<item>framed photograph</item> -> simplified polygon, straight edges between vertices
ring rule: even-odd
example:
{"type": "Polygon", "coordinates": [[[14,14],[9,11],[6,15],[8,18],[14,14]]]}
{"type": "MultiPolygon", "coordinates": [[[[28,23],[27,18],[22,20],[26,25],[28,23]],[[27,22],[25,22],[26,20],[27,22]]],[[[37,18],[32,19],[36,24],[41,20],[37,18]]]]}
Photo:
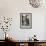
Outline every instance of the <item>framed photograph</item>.
{"type": "Polygon", "coordinates": [[[20,28],[25,29],[32,29],[32,13],[20,13],[20,28]]]}

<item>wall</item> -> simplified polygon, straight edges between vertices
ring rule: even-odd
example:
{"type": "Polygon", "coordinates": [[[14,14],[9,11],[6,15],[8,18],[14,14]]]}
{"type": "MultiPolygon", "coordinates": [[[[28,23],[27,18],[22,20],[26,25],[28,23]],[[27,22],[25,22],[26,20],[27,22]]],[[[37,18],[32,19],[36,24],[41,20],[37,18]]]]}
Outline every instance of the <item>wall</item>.
{"type": "MultiPolygon", "coordinates": [[[[45,8],[32,8],[30,5],[28,0],[0,0],[0,17],[4,17],[4,16],[8,17],[12,17],[13,18],[12,22],[13,20],[12,25],[10,31],[7,32],[11,34],[9,35],[13,35],[11,37],[13,36],[15,40],[15,38],[18,40],[26,40],[30,38],[28,37],[32,37],[35,33],[36,34],[38,39],[41,40],[42,40],[46,39],[45,36],[46,33],[45,32],[46,28],[45,30],[45,20],[46,22],[45,18],[46,12],[45,14],[46,10],[45,8]],[[20,29],[20,13],[32,13],[32,29],[20,29]]],[[[1,30],[0,35],[3,35],[1,33],[3,32],[1,30]]],[[[2,36],[0,36],[0,39],[2,39],[2,36]]]]}

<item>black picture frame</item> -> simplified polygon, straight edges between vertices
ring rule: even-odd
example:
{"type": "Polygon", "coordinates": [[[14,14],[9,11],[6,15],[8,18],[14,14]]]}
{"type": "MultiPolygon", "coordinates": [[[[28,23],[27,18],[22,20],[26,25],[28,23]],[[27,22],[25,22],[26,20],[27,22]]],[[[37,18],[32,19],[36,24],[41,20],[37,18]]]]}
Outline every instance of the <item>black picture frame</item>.
{"type": "Polygon", "coordinates": [[[32,13],[20,13],[20,28],[23,29],[32,29],[32,13]]]}

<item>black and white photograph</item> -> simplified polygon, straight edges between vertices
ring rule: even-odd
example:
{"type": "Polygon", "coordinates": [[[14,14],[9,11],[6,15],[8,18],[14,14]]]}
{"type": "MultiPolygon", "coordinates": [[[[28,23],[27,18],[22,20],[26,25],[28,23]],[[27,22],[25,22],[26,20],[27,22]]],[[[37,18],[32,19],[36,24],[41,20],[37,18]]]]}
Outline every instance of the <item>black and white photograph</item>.
{"type": "Polygon", "coordinates": [[[20,13],[20,28],[27,29],[31,29],[32,27],[32,13],[20,13]]]}

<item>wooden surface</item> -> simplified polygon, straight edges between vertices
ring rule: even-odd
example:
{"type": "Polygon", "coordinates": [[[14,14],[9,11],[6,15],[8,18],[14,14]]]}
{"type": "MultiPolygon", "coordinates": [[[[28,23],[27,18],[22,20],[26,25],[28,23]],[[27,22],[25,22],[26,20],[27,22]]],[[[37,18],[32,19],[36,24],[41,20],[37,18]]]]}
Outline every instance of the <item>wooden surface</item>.
{"type": "MultiPolygon", "coordinates": [[[[19,40],[11,41],[13,40],[8,40],[6,41],[9,45],[13,45],[20,46],[20,44],[24,44],[24,46],[41,46],[39,45],[43,46],[46,46],[46,40],[43,40],[35,41],[23,40],[19,40]],[[7,42],[7,41],[8,41],[9,42],[7,42]]],[[[4,41],[3,39],[2,43],[4,41]]],[[[0,41],[1,41],[1,40],[0,39],[0,41]]]]}
{"type": "Polygon", "coordinates": [[[41,43],[39,42],[44,43],[46,43],[46,40],[43,40],[35,41],[23,40],[14,40],[11,42],[20,42],[25,43],[23,42],[27,43],[30,42],[30,43],[32,42],[37,43],[35,42],[41,43]]]}
{"type": "Polygon", "coordinates": [[[24,46],[28,46],[28,43],[24,43],[24,46]]]}
{"type": "Polygon", "coordinates": [[[46,40],[43,40],[35,41],[23,40],[8,40],[8,43],[13,44],[17,46],[20,46],[20,44],[24,44],[24,46],[41,46],[39,45],[43,46],[42,45],[45,46],[46,46],[46,40]]]}

